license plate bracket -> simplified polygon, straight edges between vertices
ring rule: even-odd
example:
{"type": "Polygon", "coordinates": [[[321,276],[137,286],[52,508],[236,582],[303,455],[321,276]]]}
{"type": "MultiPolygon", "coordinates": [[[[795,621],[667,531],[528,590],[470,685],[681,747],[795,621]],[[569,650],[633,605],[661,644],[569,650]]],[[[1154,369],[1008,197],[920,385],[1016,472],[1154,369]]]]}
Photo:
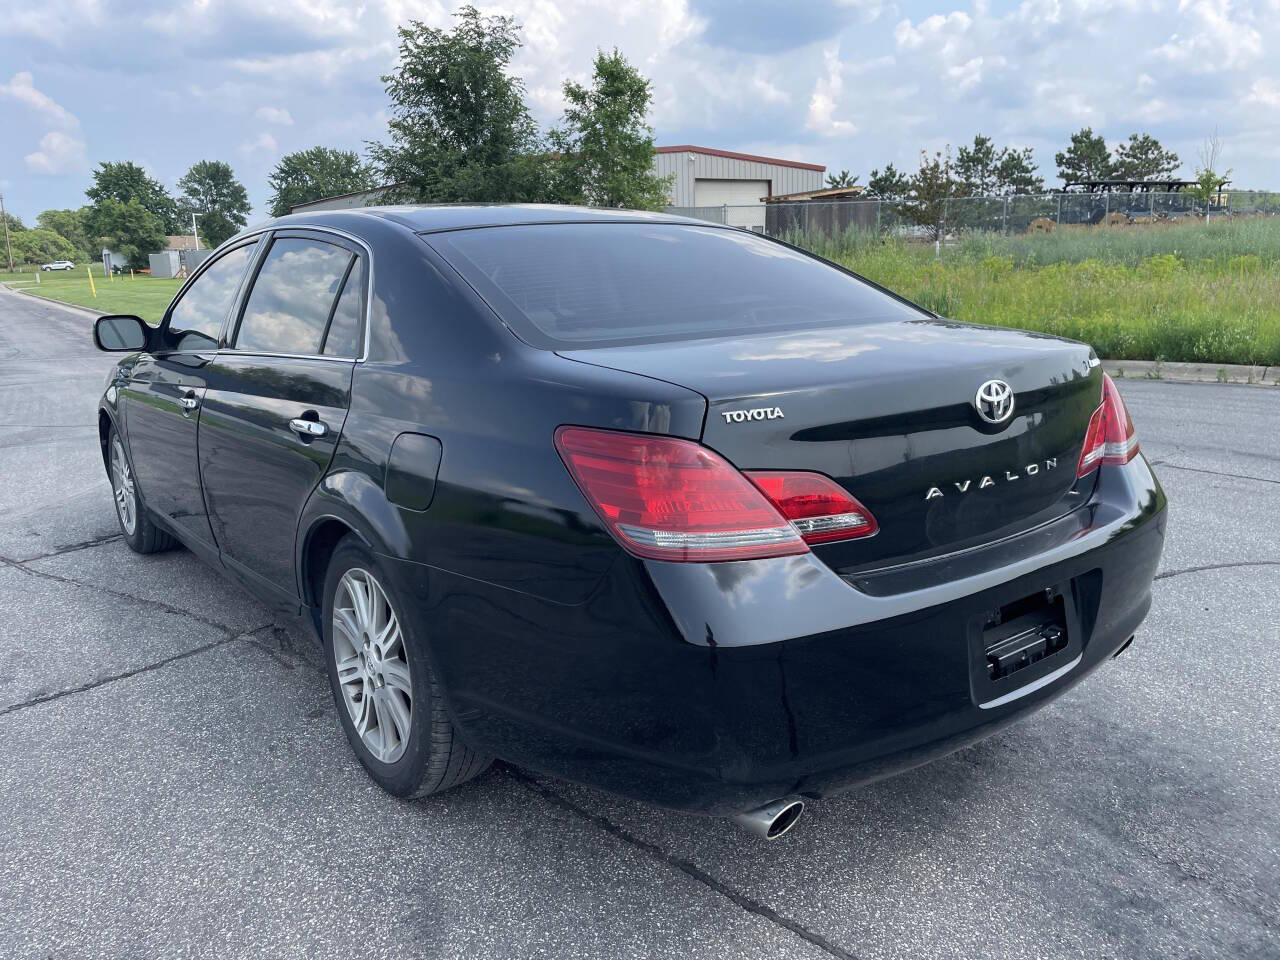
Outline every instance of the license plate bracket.
{"type": "Polygon", "coordinates": [[[976,703],[981,705],[995,701],[1062,668],[1081,654],[1082,641],[1073,582],[1068,581],[1048,586],[986,611],[970,624],[969,635],[972,692],[976,703]]]}

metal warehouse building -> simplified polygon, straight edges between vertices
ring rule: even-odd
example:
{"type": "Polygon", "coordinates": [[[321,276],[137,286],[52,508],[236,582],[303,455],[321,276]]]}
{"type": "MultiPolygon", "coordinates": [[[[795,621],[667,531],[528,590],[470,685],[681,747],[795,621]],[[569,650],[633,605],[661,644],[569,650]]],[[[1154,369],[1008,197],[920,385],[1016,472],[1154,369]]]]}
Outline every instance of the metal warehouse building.
{"type": "MultiPolygon", "coordinates": [[[[668,202],[675,212],[764,232],[766,221],[764,198],[822,190],[825,166],[817,164],[772,158],[691,145],[657,146],[653,171],[660,176],[672,175],[668,202]]],[[[292,206],[292,212],[362,207],[379,203],[393,185],[332,197],[292,206]]]]}
{"type": "Polygon", "coordinates": [[[669,193],[671,206],[678,208],[704,208],[696,214],[719,220],[705,208],[723,208],[723,221],[731,225],[762,231],[765,226],[765,208],[761,198],[822,189],[825,170],[823,165],[772,158],[690,145],[656,147],[655,172],[660,176],[673,176],[669,193]]]}

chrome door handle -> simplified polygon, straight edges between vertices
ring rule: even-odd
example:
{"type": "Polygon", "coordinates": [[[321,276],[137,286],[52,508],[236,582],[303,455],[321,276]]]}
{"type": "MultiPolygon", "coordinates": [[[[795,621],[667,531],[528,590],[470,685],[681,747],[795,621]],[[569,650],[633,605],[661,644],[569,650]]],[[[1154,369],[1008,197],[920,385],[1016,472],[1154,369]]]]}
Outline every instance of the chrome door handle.
{"type": "Polygon", "coordinates": [[[327,425],[320,421],[301,418],[292,418],[289,423],[290,428],[301,437],[305,439],[312,439],[325,436],[328,431],[327,425]]]}
{"type": "Polygon", "coordinates": [[[199,406],[199,398],[193,395],[186,395],[179,398],[179,402],[183,409],[187,411],[193,411],[199,406]]]}

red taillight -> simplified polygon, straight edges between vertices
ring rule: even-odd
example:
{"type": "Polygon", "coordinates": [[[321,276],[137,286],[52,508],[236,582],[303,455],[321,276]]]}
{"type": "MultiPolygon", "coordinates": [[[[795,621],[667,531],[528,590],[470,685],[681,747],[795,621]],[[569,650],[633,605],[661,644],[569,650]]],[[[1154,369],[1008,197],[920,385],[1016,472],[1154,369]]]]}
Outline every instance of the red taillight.
{"type": "Polygon", "coordinates": [[[749,471],[745,474],[796,528],[807,543],[814,544],[869,536],[877,531],[878,525],[870,511],[827,476],[811,472],[749,471]]]}
{"type": "Polygon", "coordinates": [[[1102,403],[1094,413],[1089,423],[1077,473],[1078,477],[1082,477],[1102,464],[1122,465],[1132,460],[1139,450],[1139,443],[1126,406],[1111,378],[1103,374],[1102,403]]]}
{"type": "Polygon", "coordinates": [[[804,553],[808,548],[801,536],[758,489],[721,456],[695,442],[680,439],[564,425],[555,432],[555,445],[576,483],[613,536],[631,552],[641,557],[678,561],[710,561],[764,558],[804,553]]]}

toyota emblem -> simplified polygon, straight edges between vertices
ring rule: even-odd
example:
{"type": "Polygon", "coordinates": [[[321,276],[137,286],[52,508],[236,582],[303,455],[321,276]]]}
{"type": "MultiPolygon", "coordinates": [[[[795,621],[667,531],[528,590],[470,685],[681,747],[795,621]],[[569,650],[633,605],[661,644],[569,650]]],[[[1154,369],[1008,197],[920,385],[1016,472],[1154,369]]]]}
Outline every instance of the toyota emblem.
{"type": "Polygon", "coordinates": [[[1012,388],[1003,380],[988,380],[981,385],[974,398],[974,405],[982,420],[990,424],[1002,424],[1009,420],[1014,410],[1014,394],[1012,388]]]}

